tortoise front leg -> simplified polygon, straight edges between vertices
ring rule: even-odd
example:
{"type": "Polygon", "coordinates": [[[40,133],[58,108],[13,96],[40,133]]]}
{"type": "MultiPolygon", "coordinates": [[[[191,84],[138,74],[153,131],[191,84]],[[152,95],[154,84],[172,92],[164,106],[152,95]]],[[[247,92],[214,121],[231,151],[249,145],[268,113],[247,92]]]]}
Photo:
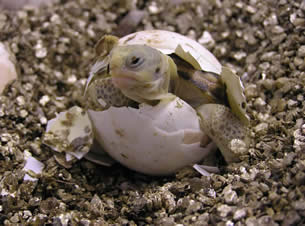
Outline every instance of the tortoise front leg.
{"type": "Polygon", "coordinates": [[[112,82],[112,78],[111,77],[107,77],[105,78],[97,79],[92,82],[86,91],[87,106],[89,109],[98,110],[105,110],[109,108],[111,106],[117,107],[128,106],[132,106],[134,105],[134,101],[133,101],[124,95],[121,91],[121,90],[114,86],[112,82]]]}
{"type": "Polygon", "coordinates": [[[225,159],[227,163],[239,161],[240,159],[239,157],[245,154],[248,150],[250,139],[248,127],[236,116],[232,112],[229,108],[223,105],[217,104],[206,104],[197,108],[197,112],[200,117],[201,121],[200,122],[201,128],[215,143],[220,150],[225,159]]]}

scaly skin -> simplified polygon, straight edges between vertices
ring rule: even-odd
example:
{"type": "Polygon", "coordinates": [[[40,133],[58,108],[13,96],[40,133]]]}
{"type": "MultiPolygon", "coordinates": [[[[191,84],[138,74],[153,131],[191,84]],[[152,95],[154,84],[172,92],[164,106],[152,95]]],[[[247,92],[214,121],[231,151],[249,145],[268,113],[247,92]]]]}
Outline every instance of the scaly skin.
{"type": "Polygon", "coordinates": [[[89,100],[88,104],[90,109],[99,110],[105,110],[109,108],[111,106],[119,107],[126,106],[131,106],[134,102],[123,94],[120,89],[119,89],[113,85],[112,78],[110,77],[105,77],[107,78],[98,79],[93,81],[88,88],[86,94],[91,98],[86,98],[89,100]]]}

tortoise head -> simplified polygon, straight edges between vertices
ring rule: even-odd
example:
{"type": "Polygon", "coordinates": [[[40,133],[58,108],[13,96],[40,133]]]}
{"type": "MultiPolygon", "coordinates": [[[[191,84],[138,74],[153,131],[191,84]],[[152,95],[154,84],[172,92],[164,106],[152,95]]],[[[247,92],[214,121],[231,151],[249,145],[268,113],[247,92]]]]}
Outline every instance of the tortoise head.
{"type": "Polygon", "coordinates": [[[145,102],[153,100],[158,100],[162,99],[168,95],[170,77],[172,72],[176,70],[175,66],[171,59],[157,50],[153,48],[143,45],[129,45],[127,46],[118,46],[113,49],[110,54],[109,67],[109,73],[112,77],[112,80],[115,86],[121,90],[126,96],[138,102],[145,102]]]}

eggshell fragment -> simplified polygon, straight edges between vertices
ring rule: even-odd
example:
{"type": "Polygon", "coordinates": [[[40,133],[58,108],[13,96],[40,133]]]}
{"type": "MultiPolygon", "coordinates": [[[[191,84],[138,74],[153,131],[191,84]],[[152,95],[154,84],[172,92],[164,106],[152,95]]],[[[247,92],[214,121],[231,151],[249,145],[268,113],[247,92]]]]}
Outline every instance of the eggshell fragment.
{"type": "Polygon", "coordinates": [[[195,110],[185,102],[178,97],[170,101],[168,100],[161,101],[158,105],[154,106],[143,104],[137,109],[129,107],[120,107],[122,108],[111,107],[105,111],[96,111],[88,110],[88,114],[94,123],[95,135],[99,143],[110,156],[122,164],[129,168],[142,173],[153,175],[167,175],[173,173],[184,166],[193,164],[199,161],[211,150],[210,143],[205,147],[200,146],[201,141],[206,135],[201,131],[198,117],[195,110]]]}
{"type": "Polygon", "coordinates": [[[39,179],[33,177],[30,175],[28,175],[32,173],[29,171],[31,171],[36,174],[41,174],[44,167],[44,164],[35,158],[31,156],[28,156],[26,160],[26,163],[23,169],[23,170],[27,172],[24,176],[24,180],[27,181],[35,181],[39,179]]]}
{"type": "Polygon", "coordinates": [[[225,85],[229,103],[232,111],[246,126],[250,124],[250,119],[246,112],[246,98],[244,94],[244,89],[243,85],[239,76],[232,72],[232,70],[226,67],[223,67],[222,70],[221,77],[222,81],[225,85]]]}
{"type": "Polygon", "coordinates": [[[76,106],[71,108],[67,111],[59,113],[56,118],[49,120],[46,130],[47,133],[44,136],[44,143],[50,147],[57,152],[66,152],[66,160],[67,162],[71,161],[75,158],[80,159],[88,152],[93,142],[93,138],[92,129],[91,123],[87,113],[79,107],[76,106]]]}
{"type": "Polygon", "coordinates": [[[7,84],[13,80],[17,78],[17,73],[14,62],[14,58],[12,54],[4,44],[0,42],[0,94],[1,94],[7,84]]]}

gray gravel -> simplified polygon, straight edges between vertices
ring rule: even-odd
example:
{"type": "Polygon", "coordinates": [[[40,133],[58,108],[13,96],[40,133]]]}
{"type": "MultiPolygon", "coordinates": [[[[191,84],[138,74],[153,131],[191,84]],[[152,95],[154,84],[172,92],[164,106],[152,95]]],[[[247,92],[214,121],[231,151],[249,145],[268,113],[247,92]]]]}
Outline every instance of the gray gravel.
{"type": "Polygon", "coordinates": [[[0,224],[9,225],[108,225],[290,225],[305,225],[305,91],[305,0],[251,0],[247,1],[219,0],[188,0],[148,1],[86,0],[62,1],[40,8],[27,7],[19,11],[0,11],[0,41],[9,44],[17,59],[20,72],[19,79],[8,87],[0,98],[0,224]],[[213,175],[209,178],[200,175],[190,168],[183,169],[171,177],[159,178],[149,177],[130,171],[119,165],[109,168],[96,165],[85,160],[78,161],[70,168],[64,168],[57,163],[51,150],[42,144],[41,139],[47,120],[53,118],[55,114],[72,106],[82,104],[81,91],[88,75],[89,66],[92,62],[94,45],[103,34],[110,33],[121,35],[135,31],[152,28],[172,30],[196,39],[209,48],[223,64],[232,67],[245,83],[253,142],[242,162],[226,165],[220,160],[221,173],[213,175]],[[23,182],[24,155],[30,153],[46,165],[43,174],[37,182],[23,182]]]}

